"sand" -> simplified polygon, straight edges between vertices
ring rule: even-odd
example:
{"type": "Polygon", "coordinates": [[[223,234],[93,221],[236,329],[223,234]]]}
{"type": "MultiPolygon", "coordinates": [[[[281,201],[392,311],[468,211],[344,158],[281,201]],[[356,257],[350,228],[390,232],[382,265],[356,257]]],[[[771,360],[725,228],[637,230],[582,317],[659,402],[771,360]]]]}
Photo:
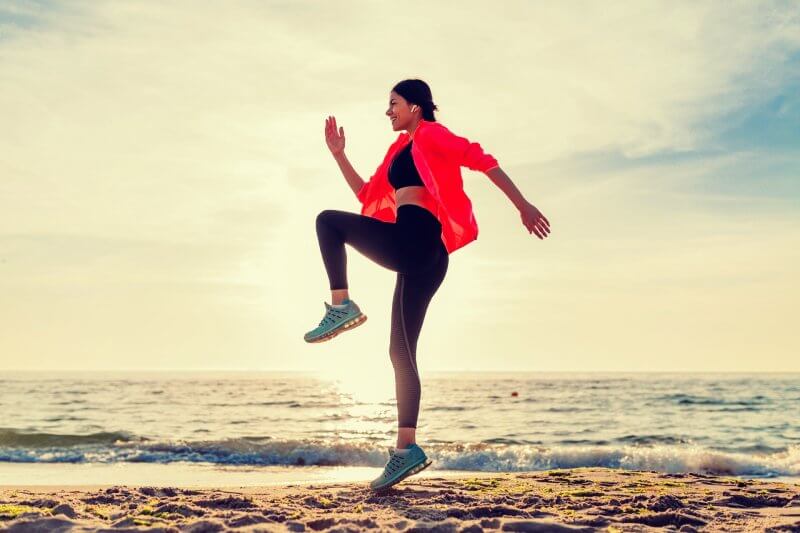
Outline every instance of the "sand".
{"type": "Polygon", "coordinates": [[[383,493],[372,493],[365,482],[346,482],[262,487],[186,488],[134,486],[79,487],[0,487],[0,527],[5,531],[183,531],[200,532],[223,531],[434,531],[438,532],[519,531],[610,531],[800,531],[800,484],[760,481],[742,481],[735,478],[695,474],[667,474],[604,468],[600,467],[456,477],[411,477],[383,493]]]}

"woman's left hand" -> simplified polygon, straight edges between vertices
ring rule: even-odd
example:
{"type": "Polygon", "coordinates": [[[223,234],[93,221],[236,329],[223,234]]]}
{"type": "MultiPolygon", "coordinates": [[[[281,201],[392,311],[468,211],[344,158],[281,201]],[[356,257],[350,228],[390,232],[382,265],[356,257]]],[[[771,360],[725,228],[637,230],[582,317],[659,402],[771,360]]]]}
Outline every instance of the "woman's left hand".
{"type": "Polygon", "coordinates": [[[533,204],[526,202],[520,210],[520,215],[523,223],[530,233],[534,232],[541,240],[550,233],[549,222],[544,216],[533,204]]]}

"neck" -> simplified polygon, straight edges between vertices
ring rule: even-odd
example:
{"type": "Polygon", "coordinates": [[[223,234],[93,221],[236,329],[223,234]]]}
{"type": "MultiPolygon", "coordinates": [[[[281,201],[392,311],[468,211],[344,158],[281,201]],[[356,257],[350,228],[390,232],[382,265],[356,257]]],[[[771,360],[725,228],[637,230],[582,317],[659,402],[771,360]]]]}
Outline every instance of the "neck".
{"type": "Polygon", "coordinates": [[[421,120],[420,118],[416,119],[415,120],[407,130],[412,140],[421,120]]]}

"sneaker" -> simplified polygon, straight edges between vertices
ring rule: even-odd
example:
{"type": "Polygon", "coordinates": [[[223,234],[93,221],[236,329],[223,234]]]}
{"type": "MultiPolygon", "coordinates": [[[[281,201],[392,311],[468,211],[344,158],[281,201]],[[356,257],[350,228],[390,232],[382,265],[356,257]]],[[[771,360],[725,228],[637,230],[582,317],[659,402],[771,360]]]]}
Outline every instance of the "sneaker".
{"type": "Polygon", "coordinates": [[[383,473],[370,483],[370,489],[377,491],[386,489],[412,475],[419,472],[429,466],[432,462],[418,445],[413,444],[402,450],[398,450],[388,446],[389,460],[383,473]]]}
{"type": "Polygon", "coordinates": [[[340,333],[347,330],[352,329],[362,324],[368,318],[361,311],[357,304],[353,301],[348,299],[341,302],[347,307],[339,308],[325,302],[326,313],[320,322],[318,327],[306,333],[304,336],[305,341],[311,343],[326,341],[331,339],[340,333]]]}

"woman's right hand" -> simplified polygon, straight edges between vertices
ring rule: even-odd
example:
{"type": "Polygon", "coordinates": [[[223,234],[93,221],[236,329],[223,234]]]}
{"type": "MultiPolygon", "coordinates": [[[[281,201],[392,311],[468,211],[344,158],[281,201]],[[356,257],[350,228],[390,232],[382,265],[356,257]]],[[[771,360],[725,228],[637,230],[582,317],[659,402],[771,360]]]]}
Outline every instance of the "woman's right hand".
{"type": "Polygon", "coordinates": [[[343,152],[345,147],[345,140],[343,128],[341,126],[337,132],[335,117],[329,116],[326,120],[325,134],[326,136],[326,142],[332,154],[335,156],[343,152]]]}

